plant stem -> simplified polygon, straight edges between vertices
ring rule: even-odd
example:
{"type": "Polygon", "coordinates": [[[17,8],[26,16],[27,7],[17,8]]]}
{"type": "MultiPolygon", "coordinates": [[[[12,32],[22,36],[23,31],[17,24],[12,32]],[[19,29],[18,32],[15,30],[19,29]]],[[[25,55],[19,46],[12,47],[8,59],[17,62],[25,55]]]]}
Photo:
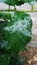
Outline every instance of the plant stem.
{"type": "Polygon", "coordinates": [[[33,4],[31,10],[32,12],[33,10],[33,4]]]}
{"type": "Polygon", "coordinates": [[[10,4],[9,6],[9,12],[10,10],[10,4]]]}
{"type": "MultiPolygon", "coordinates": [[[[15,9],[15,10],[11,10],[13,9],[9,10],[0,10],[2,13],[2,11],[7,12],[9,11],[9,13],[16,10],[16,11],[19,11],[15,9]]],[[[35,10],[31,11],[33,10],[29,11],[25,11],[25,10],[22,12],[37,12],[37,10],[33,11],[35,10]]]]}
{"type": "Polygon", "coordinates": [[[16,7],[14,5],[14,9],[16,12],[16,7]]]}

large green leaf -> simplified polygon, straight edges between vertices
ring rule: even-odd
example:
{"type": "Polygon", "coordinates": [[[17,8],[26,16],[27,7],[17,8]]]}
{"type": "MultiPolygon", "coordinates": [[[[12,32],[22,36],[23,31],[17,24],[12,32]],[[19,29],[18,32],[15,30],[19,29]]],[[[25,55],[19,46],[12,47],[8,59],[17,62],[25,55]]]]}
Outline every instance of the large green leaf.
{"type": "MultiPolygon", "coordinates": [[[[19,65],[20,64],[21,65],[21,60],[23,59],[18,59],[17,55],[18,56],[17,54],[19,51],[23,49],[25,49],[25,47],[27,44],[28,43],[29,43],[32,37],[31,29],[32,27],[32,21],[30,15],[26,13],[19,11],[13,11],[11,14],[9,13],[0,12],[0,18],[4,19],[2,20],[0,20],[0,65],[9,65],[10,62],[10,65],[12,64],[15,65],[19,65]],[[15,62],[15,60],[16,60],[16,61],[15,62]],[[17,53],[16,53],[16,52],[17,52],[17,53]]],[[[23,61],[22,62],[23,64],[23,61]]]]}
{"type": "Polygon", "coordinates": [[[18,4],[18,0],[0,0],[0,2],[7,3],[5,4],[16,6],[14,5],[18,4]]]}
{"type": "Polygon", "coordinates": [[[25,3],[26,2],[30,4],[31,5],[33,5],[37,0],[0,0],[0,2],[1,2],[11,5],[15,6],[16,5],[21,5],[25,3]]]}
{"type": "MultiPolygon", "coordinates": [[[[8,47],[10,49],[10,50],[15,51],[16,51],[16,52],[21,50],[22,49],[26,47],[24,46],[26,46],[28,42],[30,42],[32,36],[31,31],[32,25],[32,21],[30,15],[23,12],[17,11],[19,12],[15,11],[11,13],[12,20],[10,21],[8,25],[3,28],[4,32],[4,36],[5,35],[3,40],[7,41],[8,46],[6,45],[7,46],[6,48],[5,48],[5,46],[4,47],[5,43],[4,44],[2,47],[4,48],[4,49],[8,49],[7,48],[8,47]]],[[[7,14],[8,14],[8,13],[7,12],[7,14]]],[[[1,43],[1,45],[2,45],[2,44],[1,43]]]]}

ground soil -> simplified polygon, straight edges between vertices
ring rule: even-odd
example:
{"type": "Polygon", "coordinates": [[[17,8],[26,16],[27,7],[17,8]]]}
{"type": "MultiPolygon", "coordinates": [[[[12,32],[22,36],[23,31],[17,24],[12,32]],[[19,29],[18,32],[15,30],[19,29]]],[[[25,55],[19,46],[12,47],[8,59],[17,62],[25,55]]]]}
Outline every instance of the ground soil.
{"type": "Polygon", "coordinates": [[[30,46],[26,48],[29,50],[20,52],[20,55],[24,57],[25,58],[24,65],[37,65],[37,47],[30,47],[30,46]]]}

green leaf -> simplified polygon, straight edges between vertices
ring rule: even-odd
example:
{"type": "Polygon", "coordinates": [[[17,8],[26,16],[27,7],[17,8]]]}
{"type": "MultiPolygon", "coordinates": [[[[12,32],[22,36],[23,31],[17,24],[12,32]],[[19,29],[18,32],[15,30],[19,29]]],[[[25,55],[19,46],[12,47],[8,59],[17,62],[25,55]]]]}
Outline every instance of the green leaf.
{"type": "Polygon", "coordinates": [[[21,5],[25,3],[29,3],[30,5],[34,5],[35,2],[37,2],[37,0],[22,0],[18,1],[18,4],[16,5],[21,5]]]}
{"type": "Polygon", "coordinates": [[[28,4],[33,5],[37,0],[0,0],[0,2],[6,3],[6,4],[14,6],[17,5],[21,5],[25,3],[30,3],[28,4]]]}
{"type": "Polygon", "coordinates": [[[11,20],[11,15],[8,13],[9,14],[1,12],[0,13],[0,20],[1,18],[0,23],[0,31],[2,34],[3,28],[9,23],[7,22],[11,20]],[[5,21],[6,21],[6,22],[5,23],[5,21]]]}
{"type": "Polygon", "coordinates": [[[6,3],[6,4],[15,6],[18,2],[18,0],[0,0],[0,2],[6,3]]]}
{"type": "Polygon", "coordinates": [[[9,12],[8,14],[4,12],[0,12],[0,18],[3,18],[5,20],[11,20],[11,14],[9,12]]]}
{"type": "Polygon", "coordinates": [[[0,54],[0,65],[9,65],[10,60],[10,56],[7,54],[0,54]]]}
{"type": "Polygon", "coordinates": [[[25,47],[28,43],[29,42],[30,42],[32,35],[31,31],[32,25],[32,21],[30,15],[23,12],[17,11],[15,11],[11,13],[12,19],[6,27],[5,26],[3,30],[4,30],[5,37],[5,41],[6,39],[10,47],[10,50],[17,52],[24,48],[25,48],[25,47]]]}
{"type": "Polygon", "coordinates": [[[19,11],[13,11],[11,14],[9,13],[0,12],[0,18],[4,19],[2,20],[0,20],[0,65],[10,65],[8,64],[13,65],[11,64],[16,65],[22,65],[24,61],[23,57],[18,58],[18,54],[16,54],[20,52],[19,51],[26,48],[26,46],[30,41],[32,37],[32,31],[31,33],[32,24],[32,20],[29,14],[19,11]]]}

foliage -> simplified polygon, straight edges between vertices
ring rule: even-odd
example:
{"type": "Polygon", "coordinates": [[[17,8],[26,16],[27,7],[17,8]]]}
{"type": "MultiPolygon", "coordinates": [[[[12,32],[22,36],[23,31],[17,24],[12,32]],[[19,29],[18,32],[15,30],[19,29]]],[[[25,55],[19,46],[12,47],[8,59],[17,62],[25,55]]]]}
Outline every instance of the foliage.
{"type": "MultiPolygon", "coordinates": [[[[19,53],[23,48],[25,50],[26,45],[29,43],[32,37],[32,31],[31,33],[32,25],[32,20],[29,14],[25,13],[21,11],[15,11],[17,10],[13,11],[11,12],[13,13],[7,12],[9,13],[4,12],[0,12],[0,65],[23,65],[24,61],[23,57],[19,58],[19,53]]],[[[8,1],[10,0],[0,0],[0,2],[3,2],[8,4],[11,5],[15,6],[16,5],[20,5],[24,3],[24,2],[28,2],[30,1],[19,0],[21,1],[15,0],[17,1],[13,0],[8,1]]]]}
{"type": "Polygon", "coordinates": [[[33,5],[37,0],[0,0],[0,2],[1,2],[11,5],[16,6],[14,5],[19,5],[23,4],[27,2],[31,5],[33,5]]]}
{"type": "MultiPolygon", "coordinates": [[[[7,13],[0,12],[0,16],[1,14],[0,19],[2,17],[4,21],[0,21],[0,49],[4,51],[3,52],[5,51],[5,53],[10,53],[10,57],[13,51],[14,54],[18,54],[20,50],[25,49],[25,47],[27,44],[31,39],[32,35],[31,31],[32,25],[32,21],[30,15],[23,12],[17,11],[13,11],[11,14],[7,13]],[[9,18],[10,21],[8,21],[9,18]]],[[[0,51],[0,53],[1,53],[1,52],[0,51]]],[[[3,61],[2,60],[2,62],[3,62],[3,61]]]]}

